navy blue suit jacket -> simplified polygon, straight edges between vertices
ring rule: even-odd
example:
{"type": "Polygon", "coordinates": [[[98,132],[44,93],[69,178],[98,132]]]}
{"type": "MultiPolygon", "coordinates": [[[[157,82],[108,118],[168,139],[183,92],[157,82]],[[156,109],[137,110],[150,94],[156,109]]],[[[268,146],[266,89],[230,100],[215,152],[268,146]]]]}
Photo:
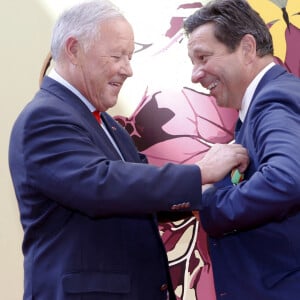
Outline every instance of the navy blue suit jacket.
{"type": "Polygon", "coordinates": [[[245,175],[245,181],[235,186],[231,185],[229,176],[213,188],[205,192],[201,206],[201,218],[203,226],[209,235],[209,245],[215,279],[217,298],[224,300],[300,300],[300,136],[300,80],[287,72],[280,66],[275,65],[263,77],[256,90],[245,120],[236,136],[236,142],[242,144],[248,149],[251,161],[250,165],[245,175]]]}
{"type": "Polygon", "coordinates": [[[190,203],[190,209],[198,209],[201,196],[201,175],[197,166],[168,164],[161,168],[149,165],[143,155],[138,153],[128,133],[106,113],[102,113],[102,119],[121,151],[126,161],[122,161],[104,132],[86,106],[70,91],[52,79],[45,77],[40,90],[16,120],[11,135],[9,154],[10,169],[20,210],[20,215],[24,233],[23,249],[24,257],[24,299],[47,300],[79,299],[92,300],[116,299],[129,300],[151,300],[166,299],[168,285],[171,299],[175,299],[169,275],[166,253],[159,234],[155,215],[156,211],[170,211],[173,204],[190,203]]]}

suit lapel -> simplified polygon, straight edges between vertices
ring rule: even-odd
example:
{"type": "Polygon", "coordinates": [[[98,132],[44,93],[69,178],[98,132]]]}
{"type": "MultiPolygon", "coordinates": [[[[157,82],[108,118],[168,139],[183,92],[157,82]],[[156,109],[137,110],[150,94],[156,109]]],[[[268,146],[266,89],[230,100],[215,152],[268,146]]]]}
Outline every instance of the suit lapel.
{"type": "Polygon", "coordinates": [[[274,66],[268,71],[266,73],[262,78],[259,83],[253,95],[246,117],[243,123],[239,120],[237,121],[235,131],[236,141],[238,141],[237,137],[241,128],[241,124],[246,123],[250,114],[251,109],[255,104],[257,96],[262,89],[266,84],[268,82],[276,78],[286,72],[286,70],[281,66],[277,64],[274,66]]]}
{"type": "Polygon", "coordinates": [[[139,162],[140,160],[139,156],[133,142],[124,128],[123,128],[111,117],[106,113],[102,113],[102,120],[110,134],[114,140],[125,160],[125,161],[134,162],[139,162]]]}
{"type": "MultiPolygon", "coordinates": [[[[111,152],[114,152],[116,158],[120,156],[117,151],[111,143],[111,142],[102,128],[101,128],[92,114],[83,102],[73,93],[68,89],[59,83],[52,79],[46,76],[43,80],[41,87],[41,89],[44,89],[60,98],[63,102],[68,103],[70,107],[70,111],[72,111],[78,120],[82,120],[85,124],[85,126],[89,126],[92,133],[97,135],[97,140],[104,146],[110,149],[111,152]]],[[[139,156],[133,142],[130,138],[125,129],[120,126],[113,118],[106,113],[102,113],[102,119],[109,133],[114,140],[119,149],[124,157],[125,161],[135,162],[139,162],[140,160],[139,156]]]]}

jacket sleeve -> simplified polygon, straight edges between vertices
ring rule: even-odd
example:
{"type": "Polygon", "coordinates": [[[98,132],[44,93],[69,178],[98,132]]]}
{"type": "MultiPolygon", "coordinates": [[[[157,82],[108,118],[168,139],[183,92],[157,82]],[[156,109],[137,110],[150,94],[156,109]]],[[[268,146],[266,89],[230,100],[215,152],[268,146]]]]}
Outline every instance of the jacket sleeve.
{"type": "Polygon", "coordinates": [[[264,95],[264,100],[252,110],[248,118],[248,127],[245,147],[249,150],[251,162],[249,167],[253,169],[246,177],[244,181],[237,185],[230,184],[228,179],[204,192],[201,202],[200,216],[204,228],[211,236],[222,236],[233,232],[247,230],[271,222],[279,221],[300,210],[300,153],[299,148],[300,134],[299,101],[293,101],[300,96],[289,97],[278,92],[277,96],[264,95]]]}
{"type": "MultiPolygon", "coordinates": [[[[198,209],[201,196],[201,174],[197,165],[184,165],[168,164],[162,167],[146,164],[147,160],[144,155],[140,155],[141,161],[137,162],[126,162],[110,157],[111,146],[106,142],[100,143],[103,147],[95,145],[95,141],[85,120],[72,120],[70,113],[54,106],[50,106],[43,110],[32,110],[26,119],[16,125],[15,132],[23,132],[22,141],[22,149],[16,150],[15,155],[24,155],[26,175],[29,188],[52,200],[58,204],[85,214],[91,217],[95,217],[116,214],[152,213],[158,211],[169,211],[173,205],[185,202],[190,202],[190,209],[198,209]]],[[[124,147],[128,146],[124,141],[124,147]]]]}

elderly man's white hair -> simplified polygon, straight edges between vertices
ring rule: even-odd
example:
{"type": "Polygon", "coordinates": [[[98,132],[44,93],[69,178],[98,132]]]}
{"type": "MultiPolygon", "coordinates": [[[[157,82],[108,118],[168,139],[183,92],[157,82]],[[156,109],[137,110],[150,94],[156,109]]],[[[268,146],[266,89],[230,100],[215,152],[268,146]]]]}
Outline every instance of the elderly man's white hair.
{"type": "Polygon", "coordinates": [[[108,0],[95,0],[78,4],[63,12],[55,24],[53,29],[51,47],[51,54],[54,61],[60,60],[59,59],[66,41],[70,36],[74,37],[81,42],[85,50],[87,50],[91,43],[96,38],[99,28],[99,24],[105,20],[116,17],[123,17],[121,10],[108,0]]]}

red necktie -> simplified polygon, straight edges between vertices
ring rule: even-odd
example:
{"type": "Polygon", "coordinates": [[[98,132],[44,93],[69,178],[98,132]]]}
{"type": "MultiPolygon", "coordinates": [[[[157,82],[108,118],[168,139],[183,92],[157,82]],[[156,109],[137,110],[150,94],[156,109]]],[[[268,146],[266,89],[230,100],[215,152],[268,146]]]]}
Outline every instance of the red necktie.
{"type": "Polygon", "coordinates": [[[99,124],[101,124],[100,112],[98,110],[94,110],[96,111],[93,111],[93,114],[99,124]]]}

